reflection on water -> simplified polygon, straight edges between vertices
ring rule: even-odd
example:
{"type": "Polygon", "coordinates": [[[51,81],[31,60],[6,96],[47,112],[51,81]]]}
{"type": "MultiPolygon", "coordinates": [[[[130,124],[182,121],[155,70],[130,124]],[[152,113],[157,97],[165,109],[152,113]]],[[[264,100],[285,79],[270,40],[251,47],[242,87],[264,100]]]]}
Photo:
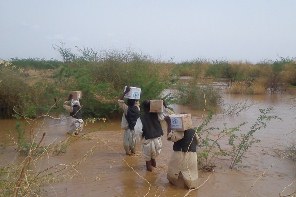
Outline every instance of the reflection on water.
{"type": "MultiPolygon", "coordinates": [[[[119,121],[87,123],[83,132],[79,137],[71,137],[66,134],[68,124],[67,117],[62,116],[55,119],[47,118],[38,121],[30,126],[24,122],[28,131],[33,127],[36,140],[44,131],[46,135],[43,145],[62,141],[70,137],[72,141],[68,146],[66,152],[57,156],[50,156],[50,162],[45,162],[39,166],[40,170],[56,163],[70,164],[76,161],[80,162],[75,169],[76,174],[72,178],[45,186],[42,196],[142,196],[185,196],[188,190],[177,188],[168,183],[166,176],[167,165],[172,151],[172,143],[163,138],[163,150],[157,161],[157,166],[152,173],[146,171],[145,162],[141,154],[141,148],[138,143],[137,155],[130,157],[125,155],[122,145],[122,133],[119,121]]],[[[202,187],[198,190],[190,192],[190,196],[212,197],[217,196],[278,196],[282,190],[296,179],[296,164],[290,160],[280,157],[275,150],[286,150],[288,146],[296,143],[296,116],[295,97],[287,95],[258,95],[254,96],[224,95],[223,100],[224,109],[238,103],[245,104],[245,109],[238,114],[227,115],[219,114],[215,115],[211,123],[212,126],[222,126],[226,124],[230,127],[246,121],[245,132],[256,120],[260,113],[259,109],[273,108],[272,114],[278,116],[282,120],[274,120],[268,123],[266,128],[256,133],[255,137],[262,141],[250,148],[239,170],[229,170],[229,161],[219,161],[213,174],[200,172],[200,183],[202,187]]],[[[15,120],[0,120],[1,131],[0,136],[0,161],[1,167],[19,158],[14,149],[9,146],[17,136],[15,130],[15,120]]],[[[192,114],[194,123],[197,127],[206,115],[205,111],[195,111],[187,107],[175,105],[174,109],[178,113],[184,112],[192,114]]],[[[296,186],[293,184],[285,189],[284,194],[288,194],[296,190],[296,186]]]]}

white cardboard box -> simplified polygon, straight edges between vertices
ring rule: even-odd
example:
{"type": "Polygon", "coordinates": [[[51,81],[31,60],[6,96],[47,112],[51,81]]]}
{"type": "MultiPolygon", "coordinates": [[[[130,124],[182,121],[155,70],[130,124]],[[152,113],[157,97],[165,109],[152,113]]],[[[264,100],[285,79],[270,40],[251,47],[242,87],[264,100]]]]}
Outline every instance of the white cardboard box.
{"type": "Polygon", "coordinates": [[[171,129],[173,130],[180,131],[184,131],[188,129],[192,128],[192,123],[191,114],[174,114],[169,116],[171,121],[171,129]]]}
{"type": "Polygon", "coordinates": [[[150,112],[155,112],[160,113],[158,112],[163,112],[163,100],[150,100],[150,112]]]}
{"type": "Polygon", "coordinates": [[[77,100],[81,99],[82,95],[82,92],[80,91],[72,91],[71,94],[73,95],[73,99],[76,100],[77,100]]]}
{"type": "MultiPolygon", "coordinates": [[[[140,99],[141,89],[142,88],[134,87],[130,87],[130,91],[123,97],[126,98],[131,99],[135,99],[139,100],[140,99]]],[[[127,86],[125,86],[124,91],[125,92],[127,86]]]]}

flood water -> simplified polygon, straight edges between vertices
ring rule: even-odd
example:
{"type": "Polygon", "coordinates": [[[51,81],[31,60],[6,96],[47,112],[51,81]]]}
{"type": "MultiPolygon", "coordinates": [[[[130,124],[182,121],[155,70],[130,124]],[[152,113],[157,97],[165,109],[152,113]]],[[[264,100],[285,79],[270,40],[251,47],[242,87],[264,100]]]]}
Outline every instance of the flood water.
{"type": "MultiPolygon", "coordinates": [[[[46,133],[45,138],[42,142],[42,146],[65,143],[64,150],[58,154],[50,154],[36,162],[35,167],[37,171],[46,171],[54,166],[50,172],[56,176],[56,180],[41,187],[41,196],[57,197],[64,196],[110,197],[117,196],[161,196],[165,197],[176,196],[221,197],[236,197],[240,196],[257,197],[277,197],[281,194],[283,196],[295,196],[296,186],[296,162],[285,157],[283,153],[292,145],[296,143],[296,100],[294,95],[271,95],[257,96],[223,95],[224,110],[237,104],[248,106],[238,114],[233,113],[227,115],[222,112],[214,116],[210,125],[222,128],[224,124],[228,127],[236,126],[243,122],[248,122],[241,130],[246,132],[259,116],[259,109],[273,108],[272,115],[279,116],[281,120],[276,119],[269,122],[266,128],[255,133],[255,138],[262,140],[250,148],[240,164],[234,169],[229,169],[230,161],[226,159],[219,159],[215,160],[216,167],[214,172],[207,172],[199,171],[199,189],[191,191],[171,185],[166,178],[167,167],[172,149],[172,143],[163,138],[163,149],[157,160],[157,167],[151,172],[146,171],[145,162],[141,154],[141,148],[139,144],[135,156],[126,156],[122,145],[123,131],[119,128],[120,121],[87,123],[82,134],[76,138],[66,134],[67,124],[67,119],[64,115],[55,119],[49,117],[39,120],[33,124],[36,141],[38,142],[42,133],[46,133]]],[[[21,161],[22,157],[17,154],[13,146],[16,139],[15,128],[15,120],[0,120],[0,163],[2,167],[11,163],[21,161]]],[[[176,113],[184,112],[192,114],[194,126],[198,126],[207,114],[202,111],[196,111],[180,106],[174,106],[176,113]]]]}

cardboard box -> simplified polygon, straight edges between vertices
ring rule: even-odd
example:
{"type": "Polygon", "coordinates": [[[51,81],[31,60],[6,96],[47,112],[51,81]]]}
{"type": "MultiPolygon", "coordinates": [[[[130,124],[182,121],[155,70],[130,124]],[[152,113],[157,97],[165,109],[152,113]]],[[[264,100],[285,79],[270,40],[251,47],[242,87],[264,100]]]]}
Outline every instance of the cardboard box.
{"type": "Polygon", "coordinates": [[[163,100],[150,100],[150,112],[155,112],[160,113],[158,112],[163,112],[163,100]]]}
{"type": "MultiPolygon", "coordinates": [[[[142,88],[134,87],[130,87],[130,91],[123,97],[126,98],[131,99],[135,99],[139,100],[140,99],[141,89],[142,88]]],[[[124,91],[125,92],[127,86],[125,86],[124,91]]]]}
{"type": "Polygon", "coordinates": [[[188,129],[192,128],[192,123],[191,114],[174,114],[169,116],[171,121],[171,129],[173,130],[180,131],[184,131],[188,129]]]}
{"type": "Polygon", "coordinates": [[[77,100],[81,99],[82,95],[82,92],[80,91],[72,91],[71,94],[73,95],[73,99],[76,100],[77,100]]]}

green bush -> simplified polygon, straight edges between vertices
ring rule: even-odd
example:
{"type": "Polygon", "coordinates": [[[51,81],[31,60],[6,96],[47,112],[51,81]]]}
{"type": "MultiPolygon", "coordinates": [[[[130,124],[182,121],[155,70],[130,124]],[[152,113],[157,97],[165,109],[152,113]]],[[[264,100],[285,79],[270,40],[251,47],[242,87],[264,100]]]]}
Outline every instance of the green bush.
{"type": "Polygon", "coordinates": [[[26,68],[43,69],[54,69],[59,67],[62,63],[61,61],[55,60],[48,60],[36,58],[30,58],[24,59],[12,58],[10,62],[14,65],[19,68],[26,68]]]}
{"type": "Polygon", "coordinates": [[[30,88],[20,76],[18,70],[14,68],[10,67],[5,67],[0,65],[0,77],[1,81],[0,86],[0,107],[1,105],[0,114],[0,118],[7,118],[11,117],[15,113],[14,110],[16,110],[21,113],[23,113],[27,111],[28,110],[25,105],[27,103],[31,103],[30,96],[30,88]]]}
{"type": "Polygon", "coordinates": [[[178,90],[177,99],[179,104],[186,105],[187,105],[195,109],[201,110],[216,111],[221,101],[221,97],[219,91],[211,86],[207,85],[200,85],[193,80],[190,83],[186,84],[179,84],[177,88],[178,90]]]}
{"type": "Polygon", "coordinates": [[[169,75],[164,75],[161,66],[144,56],[133,52],[122,53],[113,51],[100,54],[101,60],[99,61],[89,61],[89,57],[84,57],[85,54],[80,55],[74,54],[69,56],[76,57],[68,61],[58,69],[58,72],[54,75],[60,88],[64,90],[64,98],[66,98],[68,93],[73,90],[81,90],[83,94],[82,101],[84,117],[108,117],[118,113],[117,101],[118,97],[123,93],[124,86],[134,86],[142,88],[141,100],[146,99],[152,99],[159,98],[162,91],[167,87],[168,87],[169,75]]]}

